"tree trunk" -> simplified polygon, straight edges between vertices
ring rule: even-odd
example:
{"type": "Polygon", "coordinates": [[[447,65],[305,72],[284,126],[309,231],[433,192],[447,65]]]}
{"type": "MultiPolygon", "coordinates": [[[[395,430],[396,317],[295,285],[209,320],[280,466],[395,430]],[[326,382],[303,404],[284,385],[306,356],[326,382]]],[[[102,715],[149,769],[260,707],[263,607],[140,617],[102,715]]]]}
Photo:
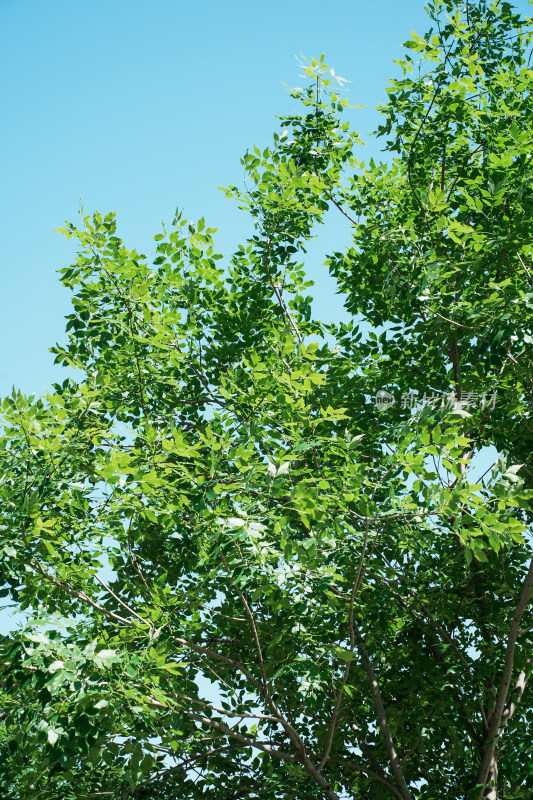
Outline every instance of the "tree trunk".
{"type": "Polygon", "coordinates": [[[498,748],[496,747],[493,752],[490,764],[487,784],[483,796],[483,800],[497,800],[498,794],[498,748]]]}

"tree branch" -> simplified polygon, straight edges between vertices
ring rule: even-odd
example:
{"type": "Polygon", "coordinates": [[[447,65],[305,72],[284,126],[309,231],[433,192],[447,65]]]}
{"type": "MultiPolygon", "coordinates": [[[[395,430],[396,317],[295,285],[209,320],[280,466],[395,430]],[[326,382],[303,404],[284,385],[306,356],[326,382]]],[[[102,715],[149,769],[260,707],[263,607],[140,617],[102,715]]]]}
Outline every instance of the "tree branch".
{"type": "MultiPolygon", "coordinates": [[[[506,710],[507,698],[512,676],[516,643],[519,631],[520,622],[530,601],[533,588],[533,558],[529,566],[528,572],[524,580],[520,597],[512,619],[507,640],[504,664],[501,680],[492,712],[490,714],[488,727],[484,739],[486,745],[484,749],[475,785],[482,785],[482,790],[479,796],[483,796],[489,777],[489,773],[501,732],[514,712],[512,705],[506,710]]],[[[514,706],[518,702],[515,697],[514,706]]]]}
{"type": "Polygon", "coordinates": [[[361,656],[362,664],[370,684],[373,701],[377,716],[380,729],[389,758],[393,774],[399,786],[401,797],[405,800],[413,800],[412,796],[405,780],[400,760],[396,751],[380,689],[378,679],[359,632],[356,626],[354,626],[358,641],[357,646],[361,656]]]}

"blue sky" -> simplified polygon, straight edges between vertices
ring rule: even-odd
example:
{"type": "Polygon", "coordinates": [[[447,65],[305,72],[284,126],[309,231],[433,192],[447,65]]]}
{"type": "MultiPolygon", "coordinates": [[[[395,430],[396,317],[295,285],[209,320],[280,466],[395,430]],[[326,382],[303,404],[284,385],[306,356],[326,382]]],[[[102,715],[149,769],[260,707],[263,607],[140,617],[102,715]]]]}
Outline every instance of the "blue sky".
{"type": "MultiPolygon", "coordinates": [[[[228,253],[249,231],[245,216],[216,187],[242,180],[240,158],[249,146],[269,144],[277,116],[296,106],[283,87],[299,84],[298,54],[316,58],[322,51],[337,73],[349,79],[349,101],[366,107],[349,113],[353,126],[364,136],[378,124],[375,106],[385,98],[386,79],[397,74],[392,59],[401,56],[401,43],[409,37],[411,27],[421,34],[428,26],[422,0],[339,0],[332,5],[314,0],[272,0],[268,2],[151,0],[94,0],[90,3],[61,0],[0,0],[0,69],[4,82],[0,151],[3,155],[0,207],[1,240],[0,396],[14,385],[26,392],[43,393],[62,371],[54,367],[47,348],[63,338],[64,316],[69,310],[68,293],[59,285],[55,271],[74,259],[74,245],[54,231],[66,220],[76,220],[81,198],[85,211],[118,212],[119,232],[129,246],[148,253],[162,220],[170,221],[177,205],[193,220],[204,215],[209,225],[218,227],[219,252],[228,253]]],[[[309,257],[310,274],[318,283],[316,313],[334,319],[342,312],[322,266],[325,250],[342,247],[349,237],[346,221],[333,215],[309,257]]],[[[523,14],[530,11],[529,0],[516,1],[523,14]]]]}
{"type": "MultiPolygon", "coordinates": [[[[3,301],[0,322],[0,396],[10,392],[12,384],[26,392],[43,393],[60,375],[47,348],[62,339],[69,298],[54,272],[74,259],[74,245],[54,231],[66,219],[76,221],[80,198],[86,211],[118,212],[119,232],[129,246],[148,253],[162,220],[170,221],[177,205],[193,220],[203,215],[210,226],[217,226],[220,252],[228,253],[249,231],[246,218],[216,187],[242,181],[240,159],[248,146],[269,144],[277,116],[296,106],[283,88],[300,84],[297,55],[313,57],[323,52],[337,73],[349,79],[349,100],[366,106],[349,114],[355,129],[364,135],[374,128],[379,117],[373,108],[385,98],[386,79],[397,71],[391,59],[398,58],[412,26],[420,34],[428,27],[422,0],[339,1],[331,5],[315,0],[199,2],[120,0],[88,2],[0,0],[0,67],[4,85],[0,147],[3,157],[0,219],[2,227],[0,285],[3,301]]],[[[319,282],[317,312],[334,319],[341,311],[322,264],[327,248],[339,249],[349,238],[345,219],[332,217],[308,259],[312,276],[319,282]]]]}

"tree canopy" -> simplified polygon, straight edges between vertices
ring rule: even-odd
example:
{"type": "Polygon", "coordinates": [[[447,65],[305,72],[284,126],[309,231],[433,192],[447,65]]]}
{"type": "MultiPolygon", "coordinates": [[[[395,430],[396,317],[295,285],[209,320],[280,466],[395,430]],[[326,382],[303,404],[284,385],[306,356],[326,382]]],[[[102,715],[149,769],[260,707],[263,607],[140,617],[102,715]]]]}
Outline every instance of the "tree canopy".
{"type": "Polygon", "coordinates": [[[114,214],[95,214],[62,229],[79,246],[76,262],[61,271],[61,281],[73,293],[67,344],[53,348],[57,361],[79,371],[39,399],[14,392],[4,400],[0,455],[0,547],[2,594],[28,615],[28,623],[1,639],[0,784],[4,800],[87,800],[91,798],[344,799],[529,798],[533,789],[533,694],[529,681],[533,656],[533,355],[533,129],[531,24],[506,2],[431,0],[428,33],[411,35],[377,129],[387,160],[361,161],[360,138],[346,119],[343,83],[321,58],[303,64],[309,85],[291,91],[299,110],[281,119],[271,145],[244,155],[245,186],[225,190],[254,221],[254,233],[228,260],[216,251],[215,230],[178,215],[158,236],[154,263],[119,239],[114,214]],[[351,232],[350,248],[329,254],[327,264],[351,321],[327,324],[314,318],[305,261],[305,247],[327,214],[342,214],[351,232]],[[479,465],[492,451],[496,457],[483,475],[479,465]]]}

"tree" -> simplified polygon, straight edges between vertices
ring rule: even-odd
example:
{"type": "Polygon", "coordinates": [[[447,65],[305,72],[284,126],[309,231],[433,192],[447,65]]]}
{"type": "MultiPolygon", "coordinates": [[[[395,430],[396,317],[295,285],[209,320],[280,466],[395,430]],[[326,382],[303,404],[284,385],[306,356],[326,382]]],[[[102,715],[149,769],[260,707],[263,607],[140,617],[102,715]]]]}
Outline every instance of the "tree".
{"type": "Polygon", "coordinates": [[[62,231],[79,245],[79,257],[60,277],[74,295],[67,346],[54,348],[57,361],[80,370],[40,400],[15,392],[3,401],[1,538],[4,593],[30,615],[27,627],[2,638],[3,697],[0,782],[6,800],[73,798],[343,798],[527,798],[533,790],[533,696],[529,682],[533,655],[532,446],[532,191],[531,19],[522,19],[507,2],[433,0],[428,7],[431,30],[408,41],[378,129],[390,161],[366,164],[355,157],[359,137],[341,117],[348,105],[323,57],[303,66],[311,84],[293,91],[301,112],[283,119],[271,147],[245,154],[246,190],[226,190],[252,217],[256,231],[224,268],[203,218],[195,226],[177,215],[169,231],[158,234],[154,264],[117,238],[114,214],[89,216],[62,231]],[[353,321],[326,325],[314,319],[301,253],[328,210],[343,215],[352,232],[352,246],[326,262],[353,321]],[[498,451],[493,465],[480,477],[479,458],[491,444],[498,451]],[[373,327],[364,337],[361,318],[373,327]]]}

